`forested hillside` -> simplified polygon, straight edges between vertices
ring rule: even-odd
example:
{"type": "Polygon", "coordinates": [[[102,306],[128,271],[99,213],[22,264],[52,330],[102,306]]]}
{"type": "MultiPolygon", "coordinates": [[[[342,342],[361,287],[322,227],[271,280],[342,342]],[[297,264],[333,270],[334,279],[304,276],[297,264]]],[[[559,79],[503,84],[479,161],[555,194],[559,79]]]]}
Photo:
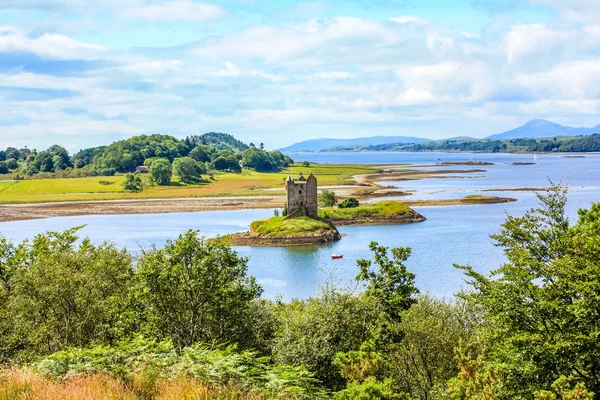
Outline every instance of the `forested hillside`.
{"type": "Polygon", "coordinates": [[[335,147],[326,151],[403,151],[410,152],[433,151],[457,151],[480,152],[596,152],[600,151],[600,134],[578,137],[560,137],[541,139],[518,139],[496,140],[442,140],[423,143],[391,143],[369,146],[335,147]]]}
{"type": "Polygon", "coordinates": [[[115,174],[135,172],[137,167],[142,166],[150,167],[155,160],[162,159],[173,165],[196,163],[196,176],[211,170],[221,171],[240,172],[242,159],[245,167],[267,172],[276,171],[291,164],[292,160],[278,151],[270,152],[261,147],[249,146],[228,134],[212,132],[197,136],[191,136],[181,140],[169,135],[156,134],[136,136],[104,146],[81,150],[71,157],[65,148],[57,145],[42,151],[26,148],[18,149],[10,147],[0,151],[0,174],[12,173],[17,177],[56,177],[110,176],[115,174]]]}

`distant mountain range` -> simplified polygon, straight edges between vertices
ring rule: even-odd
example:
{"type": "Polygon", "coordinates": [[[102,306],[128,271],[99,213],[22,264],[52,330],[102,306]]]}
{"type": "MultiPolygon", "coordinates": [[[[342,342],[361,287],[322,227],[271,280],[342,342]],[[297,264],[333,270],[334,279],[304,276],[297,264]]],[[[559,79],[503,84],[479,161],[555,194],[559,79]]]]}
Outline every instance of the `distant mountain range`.
{"type": "Polygon", "coordinates": [[[416,137],[396,136],[376,136],[372,137],[368,137],[347,139],[336,139],[326,138],[303,141],[281,149],[279,150],[286,152],[299,152],[303,151],[310,152],[317,152],[335,147],[348,147],[368,145],[376,145],[390,143],[422,143],[431,141],[431,139],[420,138],[416,137]]]}
{"type": "Polygon", "coordinates": [[[567,136],[588,135],[596,133],[600,133],[600,124],[591,128],[580,128],[565,126],[542,119],[536,119],[528,122],[524,125],[516,129],[486,137],[486,139],[495,140],[526,138],[541,138],[561,136],[567,136]]]}
{"type": "MultiPolygon", "coordinates": [[[[524,126],[505,132],[489,136],[483,139],[479,139],[468,137],[458,137],[440,140],[444,141],[450,140],[463,141],[500,140],[527,138],[535,139],[542,138],[549,138],[559,136],[567,136],[590,135],[596,133],[600,133],[600,124],[591,128],[581,128],[565,126],[545,120],[539,119],[528,121],[524,126]]],[[[362,146],[373,146],[389,144],[408,143],[412,143],[416,144],[430,142],[435,140],[425,138],[402,136],[375,136],[373,137],[367,137],[348,139],[336,139],[326,138],[303,141],[281,149],[280,150],[286,152],[316,152],[338,148],[356,148],[362,146]]]]}

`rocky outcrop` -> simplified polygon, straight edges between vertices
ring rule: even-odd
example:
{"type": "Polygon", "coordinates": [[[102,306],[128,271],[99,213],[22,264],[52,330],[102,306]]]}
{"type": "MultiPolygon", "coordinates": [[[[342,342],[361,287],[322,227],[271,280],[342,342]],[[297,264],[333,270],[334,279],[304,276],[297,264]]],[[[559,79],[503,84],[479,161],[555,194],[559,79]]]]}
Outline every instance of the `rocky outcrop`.
{"type": "Polygon", "coordinates": [[[252,246],[275,247],[281,247],[307,245],[314,245],[335,242],[340,240],[341,236],[336,228],[332,226],[331,228],[321,230],[314,232],[289,235],[276,235],[278,236],[263,235],[253,232],[245,232],[232,235],[227,238],[230,245],[235,246],[252,246]]]}
{"type": "Polygon", "coordinates": [[[422,222],[426,220],[424,216],[413,210],[411,211],[394,215],[382,216],[384,215],[370,215],[345,218],[333,218],[327,220],[336,226],[368,225],[386,225],[405,224],[422,222]]]}

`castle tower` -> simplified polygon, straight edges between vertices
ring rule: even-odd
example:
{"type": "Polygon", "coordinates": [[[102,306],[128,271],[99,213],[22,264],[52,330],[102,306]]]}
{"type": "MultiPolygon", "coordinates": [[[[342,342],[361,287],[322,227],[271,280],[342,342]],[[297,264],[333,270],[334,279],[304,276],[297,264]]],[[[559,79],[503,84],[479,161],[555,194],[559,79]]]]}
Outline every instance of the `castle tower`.
{"type": "Polygon", "coordinates": [[[294,180],[289,175],[286,181],[287,207],[287,216],[290,218],[301,216],[307,216],[313,218],[318,218],[317,187],[317,181],[315,176],[310,174],[307,180],[301,173],[298,178],[294,180]]]}

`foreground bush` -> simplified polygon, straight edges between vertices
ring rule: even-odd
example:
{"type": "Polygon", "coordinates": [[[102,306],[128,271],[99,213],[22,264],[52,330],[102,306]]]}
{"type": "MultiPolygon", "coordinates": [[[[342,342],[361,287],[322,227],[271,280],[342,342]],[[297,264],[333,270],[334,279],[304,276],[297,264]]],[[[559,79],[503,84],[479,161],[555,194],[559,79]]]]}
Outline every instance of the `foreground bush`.
{"type": "MultiPolygon", "coordinates": [[[[255,352],[246,351],[237,352],[235,346],[211,348],[199,345],[187,347],[180,352],[168,341],[158,342],[137,337],[133,340],[121,342],[114,346],[102,346],[86,349],[75,349],[58,352],[34,364],[33,368],[40,375],[51,378],[70,378],[78,376],[106,376],[120,380],[128,387],[133,387],[149,396],[156,392],[158,383],[167,380],[190,380],[208,385],[224,386],[231,385],[246,393],[256,393],[274,398],[289,397],[316,399],[324,397],[325,393],[316,387],[317,381],[303,367],[277,366],[270,364],[268,357],[258,357],[255,352]]],[[[178,383],[170,383],[171,388],[178,383]]]]}
{"type": "Polygon", "coordinates": [[[293,395],[279,394],[275,396],[257,390],[241,387],[231,383],[224,385],[214,385],[189,377],[179,377],[171,379],[161,378],[150,384],[145,380],[135,381],[130,384],[125,383],[120,379],[104,374],[97,374],[79,375],[60,380],[54,380],[42,376],[28,369],[9,369],[0,372],[0,399],[5,400],[21,399],[26,400],[138,400],[177,400],[181,399],[196,400],[264,400],[276,398],[282,400],[298,400],[301,396],[293,395]]]}
{"type": "Polygon", "coordinates": [[[0,360],[15,356],[26,357],[48,354],[69,346],[86,346],[94,342],[111,342],[132,330],[127,294],[133,285],[134,274],[131,255],[109,243],[96,245],[86,238],[78,244],[77,227],[60,233],[54,232],[39,235],[16,246],[0,237],[0,360]]]}

